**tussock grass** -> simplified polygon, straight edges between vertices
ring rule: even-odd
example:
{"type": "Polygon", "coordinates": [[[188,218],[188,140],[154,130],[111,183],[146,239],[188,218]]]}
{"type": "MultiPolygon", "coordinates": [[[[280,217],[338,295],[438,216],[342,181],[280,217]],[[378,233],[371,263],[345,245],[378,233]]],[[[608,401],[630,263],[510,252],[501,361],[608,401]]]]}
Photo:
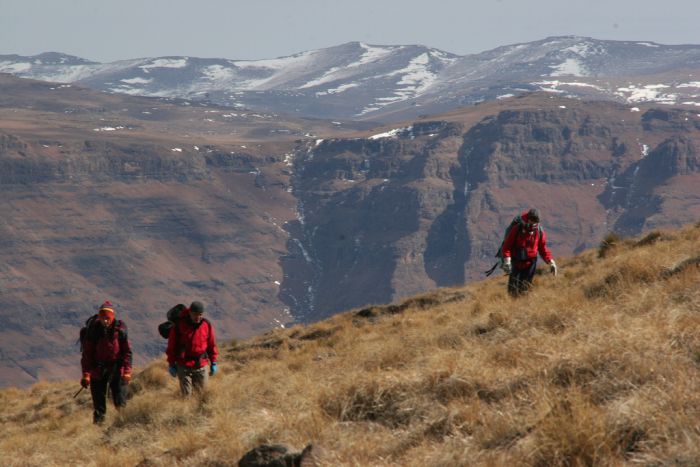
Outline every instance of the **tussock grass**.
{"type": "Polygon", "coordinates": [[[425,466],[502,465],[537,466],[616,465],[700,465],[700,263],[697,259],[700,229],[692,226],[675,232],[653,232],[638,240],[607,236],[598,248],[561,261],[559,278],[539,274],[532,292],[515,300],[506,295],[504,278],[495,278],[461,288],[439,290],[387,306],[371,306],[341,314],[319,323],[278,330],[222,348],[221,373],[212,379],[208,393],[185,400],[179,398],[176,380],[169,377],[164,360],[155,362],[135,374],[128,406],[119,412],[109,407],[106,425],[92,426],[89,393],[73,399],[78,383],[39,384],[27,390],[7,389],[0,391],[0,446],[4,465],[235,465],[245,452],[260,444],[284,444],[300,451],[311,442],[317,465],[425,466]]]}

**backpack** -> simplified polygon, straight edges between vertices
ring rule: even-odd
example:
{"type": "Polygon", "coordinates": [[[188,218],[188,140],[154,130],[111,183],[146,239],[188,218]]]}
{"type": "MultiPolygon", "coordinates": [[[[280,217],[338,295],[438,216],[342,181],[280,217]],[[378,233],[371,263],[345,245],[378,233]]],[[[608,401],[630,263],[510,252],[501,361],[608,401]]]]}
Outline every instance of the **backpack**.
{"type": "Polygon", "coordinates": [[[82,353],[84,349],[84,343],[88,336],[89,332],[93,331],[94,327],[93,327],[96,322],[98,318],[98,314],[94,314],[94,315],[88,318],[85,322],[84,326],[80,330],[79,334],[80,352],[82,353]]]}
{"type": "MultiPolygon", "coordinates": [[[[495,270],[498,267],[502,264],[503,260],[502,252],[503,246],[511,231],[515,227],[517,228],[515,240],[517,238],[521,230],[521,226],[523,225],[522,216],[520,215],[516,215],[504,231],[502,241],[496,254],[494,255],[498,260],[489,270],[484,272],[485,276],[490,276],[495,270]]],[[[541,224],[538,223],[538,233],[541,238],[543,231],[541,224]]]]}
{"type": "Polygon", "coordinates": [[[187,307],[183,304],[178,304],[173,307],[166,313],[167,321],[161,323],[158,327],[158,332],[164,339],[168,339],[171,330],[175,325],[180,318],[182,313],[187,307]]]}
{"type": "MultiPolygon", "coordinates": [[[[80,352],[82,353],[84,349],[84,344],[86,340],[90,337],[94,337],[95,330],[97,325],[98,315],[94,314],[86,320],[84,326],[80,330],[79,334],[80,352]]],[[[121,340],[126,339],[126,331],[124,323],[120,320],[115,320],[114,324],[114,328],[119,334],[119,339],[121,340]]]]}

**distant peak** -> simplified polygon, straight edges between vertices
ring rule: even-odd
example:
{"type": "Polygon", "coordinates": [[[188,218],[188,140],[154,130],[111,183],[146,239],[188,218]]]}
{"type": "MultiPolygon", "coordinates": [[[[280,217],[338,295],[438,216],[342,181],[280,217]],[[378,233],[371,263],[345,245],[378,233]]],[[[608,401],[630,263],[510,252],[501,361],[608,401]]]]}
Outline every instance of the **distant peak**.
{"type": "Polygon", "coordinates": [[[34,61],[38,60],[43,64],[58,65],[81,64],[94,64],[99,62],[87,60],[79,57],[58,52],[46,52],[30,57],[34,61]]]}

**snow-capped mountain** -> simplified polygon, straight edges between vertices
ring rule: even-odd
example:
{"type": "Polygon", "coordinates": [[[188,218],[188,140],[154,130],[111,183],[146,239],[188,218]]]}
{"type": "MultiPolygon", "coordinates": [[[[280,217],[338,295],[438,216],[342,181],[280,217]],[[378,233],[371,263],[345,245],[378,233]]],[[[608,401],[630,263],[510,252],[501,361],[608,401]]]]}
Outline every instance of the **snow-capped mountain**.
{"type": "Polygon", "coordinates": [[[700,105],[700,45],[669,46],[648,42],[607,41],[568,36],[501,47],[479,54],[460,56],[422,46],[378,46],[355,42],[274,59],[244,61],[187,57],[163,57],[128,60],[103,64],[57,53],[47,53],[31,57],[11,55],[0,56],[0,71],[34,79],[79,84],[104,91],[147,96],[207,100],[218,104],[325,118],[389,118],[448,110],[457,106],[506,97],[529,91],[544,90],[572,96],[585,96],[629,102],[654,101],[665,103],[700,105]]]}
{"type": "Polygon", "coordinates": [[[606,41],[572,36],[548,38],[540,41],[506,46],[479,54],[461,57],[444,70],[431,88],[415,99],[416,104],[453,108],[458,103],[473,103],[512,96],[527,91],[547,91],[577,97],[594,97],[629,103],[656,101],[661,103],[700,105],[700,45],[685,45],[669,46],[648,42],[606,41]]]}

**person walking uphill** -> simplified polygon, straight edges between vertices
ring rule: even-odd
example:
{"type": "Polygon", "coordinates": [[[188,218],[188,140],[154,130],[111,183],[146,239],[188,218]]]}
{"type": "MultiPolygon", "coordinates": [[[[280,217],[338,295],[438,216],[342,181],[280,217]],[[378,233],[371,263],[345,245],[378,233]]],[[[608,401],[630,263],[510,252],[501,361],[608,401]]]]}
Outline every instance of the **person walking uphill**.
{"type": "Polygon", "coordinates": [[[177,376],[179,380],[181,393],[184,397],[192,394],[193,389],[200,391],[204,390],[208,382],[208,377],[216,374],[217,368],[218,349],[216,344],[214,328],[210,322],[203,317],[204,307],[201,302],[194,301],[182,314],[170,331],[166,353],[169,366],[169,372],[173,377],[177,376]]]}
{"type": "Polygon", "coordinates": [[[557,275],[557,267],[551,252],[548,247],[546,234],[539,224],[540,220],[538,210],[531,209],[522,213],[519,222],[511,228],[503,243],[502,249],[503,263],[502,268],[509,275],[508,290],[511,296],[518,296],[525,292],[531,287],[537,264],[538,253],[550,267],[550,271],[553,275],[557,275]]]}
{"type": "Polygon", "coordinates": [[[98,314],[90,318],[81,332],[82,353],[81,364],[83,375],[81,382],[83,388],[90,387],[93,404],[93,422],[99,424],[103,422],[106,414],[106,402],[108,389],[111,389],[113,403],[117,409],[125,406],[127,387],[131,380],[132,366],[132,351],[128,340],[126,324],[122,321],[115,319],[114,307],[110,301],[105,301],[99,308],[98,314]]]}

